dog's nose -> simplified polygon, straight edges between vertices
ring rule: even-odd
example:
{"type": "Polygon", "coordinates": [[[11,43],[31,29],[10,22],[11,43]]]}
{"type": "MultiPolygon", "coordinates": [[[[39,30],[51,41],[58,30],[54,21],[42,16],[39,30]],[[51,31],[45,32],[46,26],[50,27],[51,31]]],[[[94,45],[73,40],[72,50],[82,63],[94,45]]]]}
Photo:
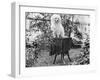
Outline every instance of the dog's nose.
{"type": "Polygon", "coordinates": [[[56,21],[58,22],[58,18],[56,21]]]}
{"type": "Polygon", "coordinates": [[[57,19],[54,21],[58,22],[60,20],[57,19]]]}

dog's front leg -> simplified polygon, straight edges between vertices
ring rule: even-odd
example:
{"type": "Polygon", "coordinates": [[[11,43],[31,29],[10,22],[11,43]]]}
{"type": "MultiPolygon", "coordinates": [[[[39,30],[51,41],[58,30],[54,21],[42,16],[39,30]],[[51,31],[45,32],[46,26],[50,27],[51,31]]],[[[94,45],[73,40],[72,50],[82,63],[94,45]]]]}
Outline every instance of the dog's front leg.
{"type": "Polygon", "coordinates": [[[57,56],[57,54],[56,52],[54,59],[53,64],[55,64],[57,56]]]}

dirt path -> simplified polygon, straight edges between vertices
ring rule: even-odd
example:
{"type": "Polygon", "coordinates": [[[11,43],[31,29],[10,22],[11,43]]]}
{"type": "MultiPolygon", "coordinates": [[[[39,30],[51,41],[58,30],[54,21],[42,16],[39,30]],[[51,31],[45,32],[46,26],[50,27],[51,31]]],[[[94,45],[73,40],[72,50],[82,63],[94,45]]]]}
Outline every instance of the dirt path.
{"type": "MultiPolygon", "coordinates": [[[[41,57],[40,55],[37,61],[39,62],[34,65],[37,66],[46,66],[59,65],[63,65],[63,63],[61,61],[61,55],[58,55],[56,60],[56,64],[52,64],[54,59],[54,56],[49,56],[49,52],[44,50],[41,51],[41,57]]],[[[71,49],[69,52],[70,57],[73,61],[73,57],[74,58],[80,54],[81,49],[71,49]]],[[[69,61],[67,56],[66,54],[64,58],[65,58],[66,66],[69,62],[69,61]]]]}

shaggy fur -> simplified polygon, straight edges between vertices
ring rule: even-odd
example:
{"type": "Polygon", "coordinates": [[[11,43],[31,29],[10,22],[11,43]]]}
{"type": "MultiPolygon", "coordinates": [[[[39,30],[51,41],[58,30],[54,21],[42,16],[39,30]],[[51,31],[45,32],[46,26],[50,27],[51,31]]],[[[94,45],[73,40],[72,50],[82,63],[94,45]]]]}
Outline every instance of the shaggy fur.
{"type": "Polygon", "coordinates": [[[51,29],[53,33],[53,37],[55,38],[56,37],[57,38],[62,37],[63,39],[64,35],[64,29],[61,23],[61,19],[60,15],[55,14],[51,16],[51,29]]]}

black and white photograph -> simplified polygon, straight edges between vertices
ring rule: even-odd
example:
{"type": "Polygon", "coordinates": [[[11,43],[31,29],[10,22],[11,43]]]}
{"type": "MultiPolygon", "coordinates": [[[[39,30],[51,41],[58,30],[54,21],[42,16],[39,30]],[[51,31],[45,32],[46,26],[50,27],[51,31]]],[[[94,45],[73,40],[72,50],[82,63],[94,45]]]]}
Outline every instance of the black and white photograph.
{"type": "Polygon", "coordinates": [[[15,77],[20,77],[41,76],[43,75],[44,77],[50,75],[56,76],[57,75],[63,75],[67,76],[67,75],[75,73],[75,74],[86,73],[95,71],[96,67],[96,57],[97,49],[95,45],[97,43],[96,40],[96,20],[96,9],[91,7],[85,7],[66,6],[50,6],[42,5],[40,6],[36,5],[36,6],[30,3],[13,3],[12,6],[12,24],[11,28],[12,32],[12,44],[11,63],[11,74],[15,77]]]}
{"type": "Polygon", "coordinates": [[[83,65],[88,65],[91,63],[90,60],[90,23],[90,15],[86,14],[77,14],[71,13],[73,14],[59,13],[54,13],[36,12],[25,12],[25,67],[32,67],[49,66],[63,66],[83,65]]]}

